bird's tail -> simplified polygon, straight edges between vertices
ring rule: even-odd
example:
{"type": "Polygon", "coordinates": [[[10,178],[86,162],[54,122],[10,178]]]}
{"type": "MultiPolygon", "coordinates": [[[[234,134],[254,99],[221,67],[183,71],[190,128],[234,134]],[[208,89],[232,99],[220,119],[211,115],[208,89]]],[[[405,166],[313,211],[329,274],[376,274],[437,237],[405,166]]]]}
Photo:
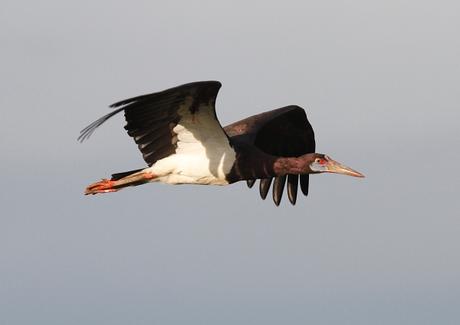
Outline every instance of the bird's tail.
{"type": "Polygon", "coordinates": [[[118,180],[127,176],[134,174],[143,170],[142,168],[140,169],[138,169],[125,172],[116,173],[111,175],[111,180],[118,180]]]}
{"type": "Polygon", "coordinates": [[[89,185],[85,190],[84,195],[94,194],[115,192],[125,187],[131,186],[135,186],[147,183],[153,180],[157,176],[143,169],[136,170],[125,172],[113,174],[110,180],[108,179],[102,179],[102,180],[89,185]]]}

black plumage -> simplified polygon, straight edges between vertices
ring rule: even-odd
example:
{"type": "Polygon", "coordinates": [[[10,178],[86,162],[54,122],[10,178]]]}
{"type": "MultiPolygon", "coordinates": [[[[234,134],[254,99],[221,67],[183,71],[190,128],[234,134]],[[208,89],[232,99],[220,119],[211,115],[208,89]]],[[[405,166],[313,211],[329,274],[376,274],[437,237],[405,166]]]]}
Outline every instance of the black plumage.
{"type": "MultiPolygon", "coordinates": [[[[227,134],[234,143],[247,143],[253,145],[269,155],[284,157],[298,157],[308,153],[315,153],[315,139],[313,129],[307,118],[305,111],[299,106],[292,105],[253,116],[247,118],[229,125],[224,128],[227,134]]],[[[296,203],[298,183],[299,175],[290,174],[287,178],[288,182],[287,186],[288,198],[293,205],[296,203]]],[[[276,186],[273,187],[273,201],[279,206],[287,177],[283,177],[275,182],[276,186]]],[[[272,177],[260,180],[260,196],[265,199],[272,183],[272,177]]],[[[303,194],[308,196],[309,174],[302,174],[300,177],[300,185],[303,194]]],[[[250,188],[254,185],[255,180],[248,180],[247,183],[250,188]]]]}

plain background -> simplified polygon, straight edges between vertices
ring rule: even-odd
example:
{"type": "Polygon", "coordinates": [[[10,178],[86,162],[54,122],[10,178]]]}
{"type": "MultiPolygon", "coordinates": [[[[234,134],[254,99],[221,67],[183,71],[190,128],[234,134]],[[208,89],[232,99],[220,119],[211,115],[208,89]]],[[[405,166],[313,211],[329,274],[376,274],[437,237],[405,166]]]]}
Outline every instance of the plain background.
{"type": "Polygon", "coordinates": [[[381,324],[460,324],[460,222],[459,218],[460,118],[460,7],[457,1],[165,1],[2,1],[0,15],[0,144],[1,148],[0,227],[0,324],[381,324]],[[76,141],[79,130],[108,111],[107,105],[118,100],[196,80],[219,79],[223,84],[217,103],[218,116],[224,124],[267,110],[291,104],[303,105],[316,132],[318,150],[366,174],[365,180],[335,175],[311,176],[310,195],[292,208],[284,199],[279,209],[240,182],[229,187],[147,185],[112,194],[89,197],[81,195],[86,185],[111,173],[142,167],[144,163],[131,139],[125,134],[121,115],[108,122],[84,145],[76,141]]]}

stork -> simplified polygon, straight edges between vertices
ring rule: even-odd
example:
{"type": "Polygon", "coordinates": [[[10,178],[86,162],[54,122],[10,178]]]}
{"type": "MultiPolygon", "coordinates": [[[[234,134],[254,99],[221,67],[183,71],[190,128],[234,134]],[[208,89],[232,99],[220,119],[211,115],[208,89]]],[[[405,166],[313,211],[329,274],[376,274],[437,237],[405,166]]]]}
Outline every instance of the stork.
{"type": "Polygon", "coordinates": [[[292,105],[255,115],[229,125],[223,128],[216,115],[215,108],[216,98],[222,83],[216,81],[200,81],[182,85],[159,92],[126,99],[111,105],[115,110],[92,123],[82,130],[78,138],[81,142],[89,138],[96,129],[111,117],[123,111],[127,123],[125,127],[129,136],[133,138],[148,166],[139,169],[113,174],[110,179],[103,179],[88,186],[85,191],[85,195],[120,191],[122,188],[153,182],[178,184],[226,185],[245,180],[250,188],[260,179],[260,196],[265,199],[272,183],[274,204],[279,205],[286,185],[289,200],[294,206],[297,196],[298,184],[304,196],[308,195],[310,174],[325,173],[335,173],[364,178],[364,175],[332,159],[327,155],[315,152],[315,141],[313,129],[307,118],[305,111],[301,107],[292,105]]]}

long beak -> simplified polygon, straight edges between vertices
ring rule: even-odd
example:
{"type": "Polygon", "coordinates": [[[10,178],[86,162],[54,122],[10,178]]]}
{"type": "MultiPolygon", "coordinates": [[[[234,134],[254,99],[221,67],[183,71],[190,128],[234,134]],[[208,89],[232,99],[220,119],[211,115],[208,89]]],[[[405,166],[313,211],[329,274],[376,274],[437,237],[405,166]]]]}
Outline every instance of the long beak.
{"type": "Polygon", "coordinates": [[[341,164],[340,163],[329,158],[328,162],[326,166],[326,172],[341,174],[355,177],[359,177],[364,178],[365,176],[357,171],[356,171],[351,168],[341,164]]]}

